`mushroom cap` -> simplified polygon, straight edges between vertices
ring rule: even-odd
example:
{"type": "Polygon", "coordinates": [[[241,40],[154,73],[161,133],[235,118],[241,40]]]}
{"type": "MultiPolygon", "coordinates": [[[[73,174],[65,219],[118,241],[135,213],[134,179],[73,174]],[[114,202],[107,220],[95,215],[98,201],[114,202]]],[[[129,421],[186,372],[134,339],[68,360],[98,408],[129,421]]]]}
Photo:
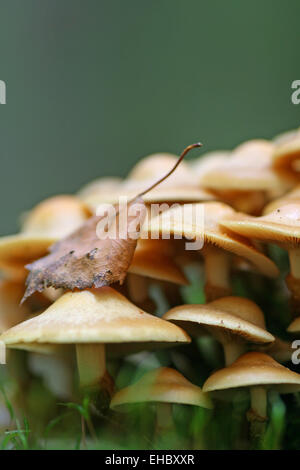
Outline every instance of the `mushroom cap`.
{"type": "Polygon", "coordinates": [[[275,341],[271,344],[266,346],[261,346],[260,351],[266,353],[277,361],[281,363],[291,361],[292,355],[294,351],[292,348],[292,346],[291,342],[284,341],[277,337],[275,337],[275,341]]]}
{"type": "Polygon", "coordinates": [[[287,204],[261,217],[253,217],[238,213],[228,217],[220,222],[222,226],[240,235],[245,235],[258,240],[264,240],[270,242],[277,242],[283,244],[294,246],[298,245],[300,240],[300,203],[295,203],[287,204]]]}
{"type": "MultiPolygon", "coordinates": [[[[154,203],[175,202],[193,202],[215,200],[218,198],[217,197],[205,189],[190,185],[173,187],[161,187],[160,185],[143,196],[143,200],[148,204],[154,203]]],[[[117,204],[121,197],[125,197],[129,200],[133,199],[140,192],[146,189],[152,184],[152,182],[137,185],[133,184],[122,184],[117,190],[104,193],[98,193],[92,194],[85,199],[85,203],[95,212],[100,204],[117,204]]]]}
{"type": "Polygon", "coordinates": [[[222,164],[205,173],[202,179],[202,183],[205,188],[217,190],[232,190],[245,191],[249,190],[256,191],[260,190],[267,191],[282,188],[282,190],[289,187],[290,183],[284,182],[281,176],[273,170],[271,165],[272,161],[272,154],[274,147],[271,141],[263,140],[251,140],[238,146],[222,164]]]}
{"type": "Polygon", "coordinates": [[[244,237],[234,234],[228,234],[220,224],[223,219],[230,217],[234,217],[236,213],[232,208],[223,203],[215,202],[178,205],[147,221],[142,228],[142,235],[144,231],[150,234],[157,233],[161,236],[171,235],[171,236],[194,239],[197,237],[207,243],[244,258],[251,262],[260,272],[270,277],[277,277],[279,273],[278,269],[274,263],[260,251],[256,249],[254,245],[249,238],[244,237]]]}
{"type": "Polygon", "coordinates": [[[300,390],[300,375],[283,366],[266,354],[257,352],[249,352],[239,357],[233,364],[214,373],[207,379],[203,387],[203,391],[208,392],[249,387],[262,386],[276,390],[280,393],[294,393],[300,390]]]}
{"type": "Polygon", "coordinates": [[[300,333],[300,317],[296,317],[298,318],[295,318],[289,326],[288,325],[287,331],[291,333],[300,333]]]}
{"type": "MultiPolygon", "coordinates": [[[[159,153],[147,156],[143,158],[135,165],[127,176],[126,181],[146,183],[146,181],[154,183],[157,179],[161,178],[171,170],[177,162],[179,157],[175,155],[167,153],[159,153]]],[[[193,174],[190,169],[188,163],[182,161],[180,165],[172,175],[167,180],[162,183],[162,186],[174,186],[187,184],[187,185],[191,184],[191,177],[193,180],[193,174]]]]}
{"type": "Polygon", "coordinates": [[[69,292],[63,295],[43,313],[12,328],[4,333],[0,338],[9,346],[33,343],[77,344],[100,343],[176,343],[186,343],[191,341],[184,331],[172,324],[144,312],[129,301],[122,295],[110,287],[104,287],[91,291],[69,292]]]}
{"type": "Polygon", "coordinates": [[[62,195],[47,199],[39,204],[29,213],[22,226],[22,233],[27,234],[32,234],[59,239],[68,235],[81,226],[86,219],[91,216],[91,213],[87,206],[74,196],[68,195],[62,195]]]}
{"type": "Polygon", "coordinates": [[[122,182],[122,179],[117,177],[103,177],[92,181],[83,186],[78,192],[77,195],[80,199],[84,201],[88,197],[97,194],[103,194],[108,193],[117,189],[122,182]]]}
{"type": "Polygon", "coordinates": [[[295,203],[300,203],[300,185],[297,185],[297,186],[283,196],[279,198],[277,198],[272,201],[265,206],[263,211],[263,215],[265,215],[285,205],[295,203]]]}
{"type": "Polygon", "coordinates": [[[185,330],[192,336],[196,334],[198,330],[197,326],[208,328],[216,328],[218,331],[226,334],[235,335],[248,342],[261,343],[268,343],[273,342],[275,338],[266,330],[263,312],[254,302],[246,298],[229,296],[215,300],[205,305],[184,305],[173,308],[164,315],[163,319],[171,321],[185,330]]]}
{"type": "Polygon", "coordinates": [[[173,257],[165,251],[167,245],[161,240],[139,240],[134,255],[132,262],[129,268],[128,272],[150,278],[172,282],[181,285],[187,285],[188,281],[181,268],[173,261],[173,257]]]}
{"type": "Polygon", "coordinates": [[[205,177],[206,173],[212,170],[219,168],[222,164],[226,162],[231,152],[223,150],[218,151],[214,151],[204,154],[199,157],[192,160],[188,162],[190,167],[194,173],[198,176],[198,180],[201,185],[202,181],[205,177]]]}
{"type": "Polygon", "coordinates": [[[138,382],[119,391],[113,396],[110,407],[114,409],[125,405],[138,403],[153,402],[185,404],[198,406],[211,409],[213,406],[208,394],[203,393],[200,387],[193,384],[189,381],[180,373],[172,368],[162,367],[161,368],[150,371],[143,376],[138,382]]]}
{"type": "MultiPolygon", "coordinates": [[[[84,201],[95,211],[100,204],[107,203],[116,204],[121,197],[126,197],[131,200],[141,192],[145,190],[164,176],[172,169],[178,160],[177,156],[169,154],[155,154],[144,158],[137,163],[123,182],[110,191],[93,192],[84,201]]],[[[147,203],[178,202],[190,202],[211,200],[215,200],[216,196],[202,188],[199,188],[198,180],[194,173],[186,162],[181,162],[180,166],[163,182],[148,193],[143,196],[143,200],[147,203]]]]}
{"type": "Polygon", "coordinates": [[[300,160],[300,129],[298,129],[284,134],[274,142],[277,144],[274,150],[273,155],[273,167],[277,170],[281,171],[288,177],[295,180],[299,178],[299,166],[297,160],[300,160]]]}
{"type": "Polygon", "coordinates": [[[27,306],[19,304],[23,296],[24,292],[24,287],[23,283],[16,282],[12,281],[0,281],[0,333],[5,331],[17,324],[25,320],[29,316],[30,312],[27,306]]]}
{"type": "Polygon", "coordinates": [[[47,199],[36,206],[29,214],[23,223],[21,233],[0,238],[0,267],[5,272],[6,266],[9,270],[9,265],[18,268],[24,267],[24,265],[47,254],[49,247],[59,239],[68,235],[79,227],[91,214],[90,210],[80,200],[73,196],[64,195],[47,199]]]}

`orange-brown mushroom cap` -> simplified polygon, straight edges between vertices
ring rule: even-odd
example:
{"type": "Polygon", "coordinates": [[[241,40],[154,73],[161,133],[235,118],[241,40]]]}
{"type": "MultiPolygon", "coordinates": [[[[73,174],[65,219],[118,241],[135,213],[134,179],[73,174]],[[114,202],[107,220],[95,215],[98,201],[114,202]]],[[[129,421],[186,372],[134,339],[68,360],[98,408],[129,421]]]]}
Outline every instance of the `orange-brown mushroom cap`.
{"type": "Polygon", "coordinates": [[[300,375],[283,366],[267,355],[263,353],[253,352],[249,352],[237,359],[233,364],[214,373],[207,379],[203,387],[203,391],[207,392],[238,389],[240,388],[261,386],[276,390],[280,393],[294,393],[300,390],[300,375]]]}
{"type": "Polygon", "coordinates": [[[5,274],[6,269],[10,272],[13,268],[17,270],[24,269],[24,265],[47,254],[49,247],[58,240],[63,237],[68,235],[79,227],[91,214],[90,210],[80,200],[73,196],[64,195],[50,198],[37,205],[28,215],[23,223],[21,232],[19,234],[2,237],[0,239],[0,269],[2,268],[5,274]]]}
{"type": "Polygon", "coordinates": [[[248,342],[261,343],[269,343],[273,342],[275,338],[266,329],[263,312],[253,301],[245,298],[232,296],[218,299],[204,305],[184,305],[175,307],[168,311],[163,317],[163,319],[171,321],[181,327],[192,336],[197,335],[198,327],[207,328],[214,328],[222,332],[236,336],[248,342]]]}
{"type": "Polygon", "coordinates": [[[262,273],[270,277],[277,277],[279,273],[278,269],[272,261],[260,251],[256,249],[250,239],[239,235],[229,233],[220,225],[224,219],[233,218],[236,216],[236,212],[230,207],[223,203],[213,202],[205,203],[178,205],[147,221],[143,227],[142,232],[146,232],[150,234],[158,234],[163,237],[169,235],[173,237],[177,237],[203,240],[205,244],[210,244],[239,256],[246,258],[249,261],[262,273]]]}
{"type": "Polygon", "coordinates": [[[260,240],[264,240],[268,242],[277,242],[283,244],[293,246],[297,246],[300,241],[300,201],[298,204],[294,203],[285,205],[261,217],[253,217],[240,213],[233,214],[225,218],[220,222],[223,227],[235,233],[260,240]]]}
{"type": "Polygon", "coordinates": [[[288,325],[287,331],[291,333],[300,333],[300,317],[296,317],[298,318],[295,318],[289,326],[288,325]]]}
{"type": "Polygon", "coordinates": [[[173,369],[165,367],[160,368],[153,370],[147,373],[136,383],[119,391],[113,396],[110,407],[114,409],[122,409],[122,406],[130,404],[150,402],[171,403],[184,404],[198,406],[211,409],[213,406],[208,394],[203,393],[200,387],[193,384],[177,371],[173,369]]]}
{"type": "Polygon", "coordinates": [[[184,331],[172,324],[145,312],[133,304],[122,295],[110,287],[105,287],[89,291],[69,292],[63,295],[43,313],[20,324],[3,333],[0,338],[9,347],[20,347],[30,344],[86,344],[147,343],[151,349],[151,344],[163,343],[174,344],[187,343],[191,340],[184,331]]]}

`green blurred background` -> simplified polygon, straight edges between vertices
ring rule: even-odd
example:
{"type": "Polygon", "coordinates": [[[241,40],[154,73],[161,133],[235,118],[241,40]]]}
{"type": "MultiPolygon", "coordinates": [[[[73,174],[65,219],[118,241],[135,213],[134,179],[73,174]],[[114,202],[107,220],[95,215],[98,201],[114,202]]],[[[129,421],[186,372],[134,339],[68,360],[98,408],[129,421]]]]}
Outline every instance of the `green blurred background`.
{"type": "Polygon", "coordinates": [[[200,140],[205,144],[203,151],[220,148],[231,148],[243,140],[255,137],[271,138],[275,134],[300,124],[300,107],[291,103],[291,81],[300,78],[299,47],[300,0],[205,0],[0,0],[0,78],[7,83],[7,105],[0,105],[0,187],[1,235],[17,230],[20,213],[52,194],[73,192],[91,179],[110,174],[124,175],[140,157],[159,151],[179,152],[187,144],[200,140]]]}

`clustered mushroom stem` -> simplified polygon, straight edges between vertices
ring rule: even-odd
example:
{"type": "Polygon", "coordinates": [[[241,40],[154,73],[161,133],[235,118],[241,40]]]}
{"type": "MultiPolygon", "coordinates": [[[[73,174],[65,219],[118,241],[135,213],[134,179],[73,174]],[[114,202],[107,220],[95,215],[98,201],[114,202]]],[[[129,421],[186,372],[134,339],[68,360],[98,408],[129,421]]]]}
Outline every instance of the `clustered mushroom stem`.
{"type": "Polygon", "coordinates": [[[206,301],[211,301],[224,296],[229,295],[232,293],[230,278],[231,262],[231,255],[228,253],[222,250],[212,246],[207,246],[204,248],[205,274],[206,278],[205,283],[206,301]]]}
{"type": "Polygon", "coordinates": [[[300,280],[300,248],[294,248],[289,250],[290,270],[293,277],[300,280]]]}
{"type": "Polygon", "coordinates": [[[253,442],[261,440],[264,434],[266,426],[267,416],[267,390],[263,387],[257,386],[250,388],[251,409],[249,414],[250,418],[251,434],[251,438],[253,442]]]}
{"type": "Polygon", "coordinates": [[[148,300],[149,295],[148,292],[148,282],[147,278],[132,273],[128,273],[127,278],[129,296],[134,303],[137,304],[141,304],[145,301],[148,300]]]}
{"type": "Polygon", "coordinates": [[[171,403],[157,403],[156,408],[156,428],[155,433],[156,437],[158,437],[163,434],[169,431],[173,426],[172,405],[171,403]]]}
{"type": "Polygon", "coordinates": [[[76,344],[76,350],[77,362],[79,374],[80,386],[83,387],[93,387],[98,385],[100,387],[102,379],[105,377],[106,370],[105,344],[76,344]]]}
{"type": "Polygon", "coordinates": [[[223,344],[224,353],[225,359],[225,365],[228,366],[230,365],[238,359],[245,351],[245,345],[239,342],[235,342],[233,338],[232,341],[224,343],[223,344]]]}

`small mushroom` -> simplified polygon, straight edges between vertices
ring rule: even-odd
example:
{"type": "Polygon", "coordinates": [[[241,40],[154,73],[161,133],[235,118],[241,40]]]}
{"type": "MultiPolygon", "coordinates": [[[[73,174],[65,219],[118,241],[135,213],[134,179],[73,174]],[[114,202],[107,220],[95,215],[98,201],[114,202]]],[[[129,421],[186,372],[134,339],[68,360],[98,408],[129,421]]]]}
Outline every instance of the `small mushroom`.
{"type": "Polygon", "coordinates": [[[203,393],[200,387],[193,384],[189,381],[180,373],[172,368],[162,367],[161,368],[149,371],[136,383],[116,392],[111,401],[110,407],[115,410],[120,411],[126,411],[129,405],[140,403],[156,403],[156,436],[161,435],[173,426],[172,409],[172,404],[179,404],[192,405],[210,409],[214,407],[208,394],[203,393]]]}
{"type": "Polygon", "coordinates": [[[70,292],[63,295],[43,313],[14,327],[2,334],[1,339],[9,348],[22,348],[37,344],[42,346],[53,345],[76,345],[77,361],[81,386],[90,388],[97,387],[109,388],[110,379],[106,371],[106,344],[110,349],[121,343],[126,346],[132,344],[132,350],[146,349],[190,342],[188,335],[178,327],[159,318],[146,313],[130,302],[122,295],[110,287],[105,287],[91,291],[70,292]]]}
{"type": "Polygon", "coordinates": [[[179,205],[149,220],[142,230],[152,234],[157,234],[162,238],[168,236],[180,238],[197,239],[204,242],[204,246],[201,250],[205,261],[205,269],[206,283],[205,288],[206,300],[209,301],[231,294],[231,283],[230,279],[231,263],[231,255],[237,255],[251,262],[256,267],[258,271],[267,276],[274,277],[278,276],[279,272],[274,263],[260,251],[258,250],[249,238],[243,237],[228,233],[222,228],[220,224],[223,219],[235,215],[235,211],[224,203],[212,202],[207,203],[191,204],[179,205]]]}
{"type": "Polygon", "coordinates": [[[0,238],[0,270],[2,269],[4,273],[8,270],[8,278],[13,277],[12,273],[15,271],[17,275],[23,273],[23,280],[26,275],[25,265],[47,254],[49,247],[59,239],[68,235],[79,227],[91,214],[90,210],[79,200],[73,196],[66,195],[62,196],[57,196],[46,200],[37,205],[28,215],[22,225],[21,231],[19,234],[7,236],[0,238]]]}
{"type": "Polygon", "coordinates": [[[231,153],[221,164],[206,172],[202,179],[202,184],[204,188],[212,190],[223,200],[231,205],[237,210],[253,214],[259,214],[261,210],[270,196],[280,195],[290,188],[291,183],[285,180],[272,169],[272,154],[274,147],[271,141],[263,140],[251,140],[240,145],[235,149],[231,153]]]}
{"type": "Polygon", "coordinates": [[[277,244],[288,251],[290,262],[290,273],[285,280],[292,295],[293,309],[295,313],[300,312],[300,218],[300,202],[284,205],[261,217],[251,217],[241,213],[229,215],[220,222],[223,227],[232,232],[243,236],[247,236],[264,242],[277,244]]]}
{"type": "Polygon", "coordinates": [[[246,388],[250,389],[251,408],[247,415],[248,419],[251,423],[251,432],[254,439],[260,438],[265,429],[265,424],[267,420],[267,394],[268,390],[275,390],[281,394],[290,393],[294,393],[300,391],[300,375],[283,366],[266,354],[257,352],[248,352],[236,360],[233,364],[214,373],[207,379],[203,386],[203,391],[208,392],[217,392],[216,396],[222,397],[225,391],[227,396],[233,397],[236,393],[246,388]]]}
{"type": "Polygon", "coordinates": [[[275,338],[266,330],[264,316],[260,308],[252,301],[248,299],[240,297],[224,297],[204,305],[184,305],[176,307],[168,311],[162,318],[169,321],[181,327],[191,336],[203,335],[203,330],[209,332],[218,341],[223,345],[226,366],[230,365],[241,355],[247,351],[247,343],[262,344],[272,343],[275,338]]]}
{"type": "MultiPolygon", "coordinates": [[[[96,191],[85,197],[84,201],[95,211],[100,204],[109,203],[114,204],[118,203],[121,197],[126,197],[131,200],[139,192],[150,186],[165,173],[171,170],[178,159],[175,155],[167,154],[155,154],[144,158],[134,167],[125,180],[116,187],[110,191],[96,191]]],[[[145,203],[191,202],[198,201],[215,200],[216,196],[202,188],[200,188],[196,177],[187,164],[183,161],[174,173],[170,177],[148,193],[143,196],[145,203]]]]}

